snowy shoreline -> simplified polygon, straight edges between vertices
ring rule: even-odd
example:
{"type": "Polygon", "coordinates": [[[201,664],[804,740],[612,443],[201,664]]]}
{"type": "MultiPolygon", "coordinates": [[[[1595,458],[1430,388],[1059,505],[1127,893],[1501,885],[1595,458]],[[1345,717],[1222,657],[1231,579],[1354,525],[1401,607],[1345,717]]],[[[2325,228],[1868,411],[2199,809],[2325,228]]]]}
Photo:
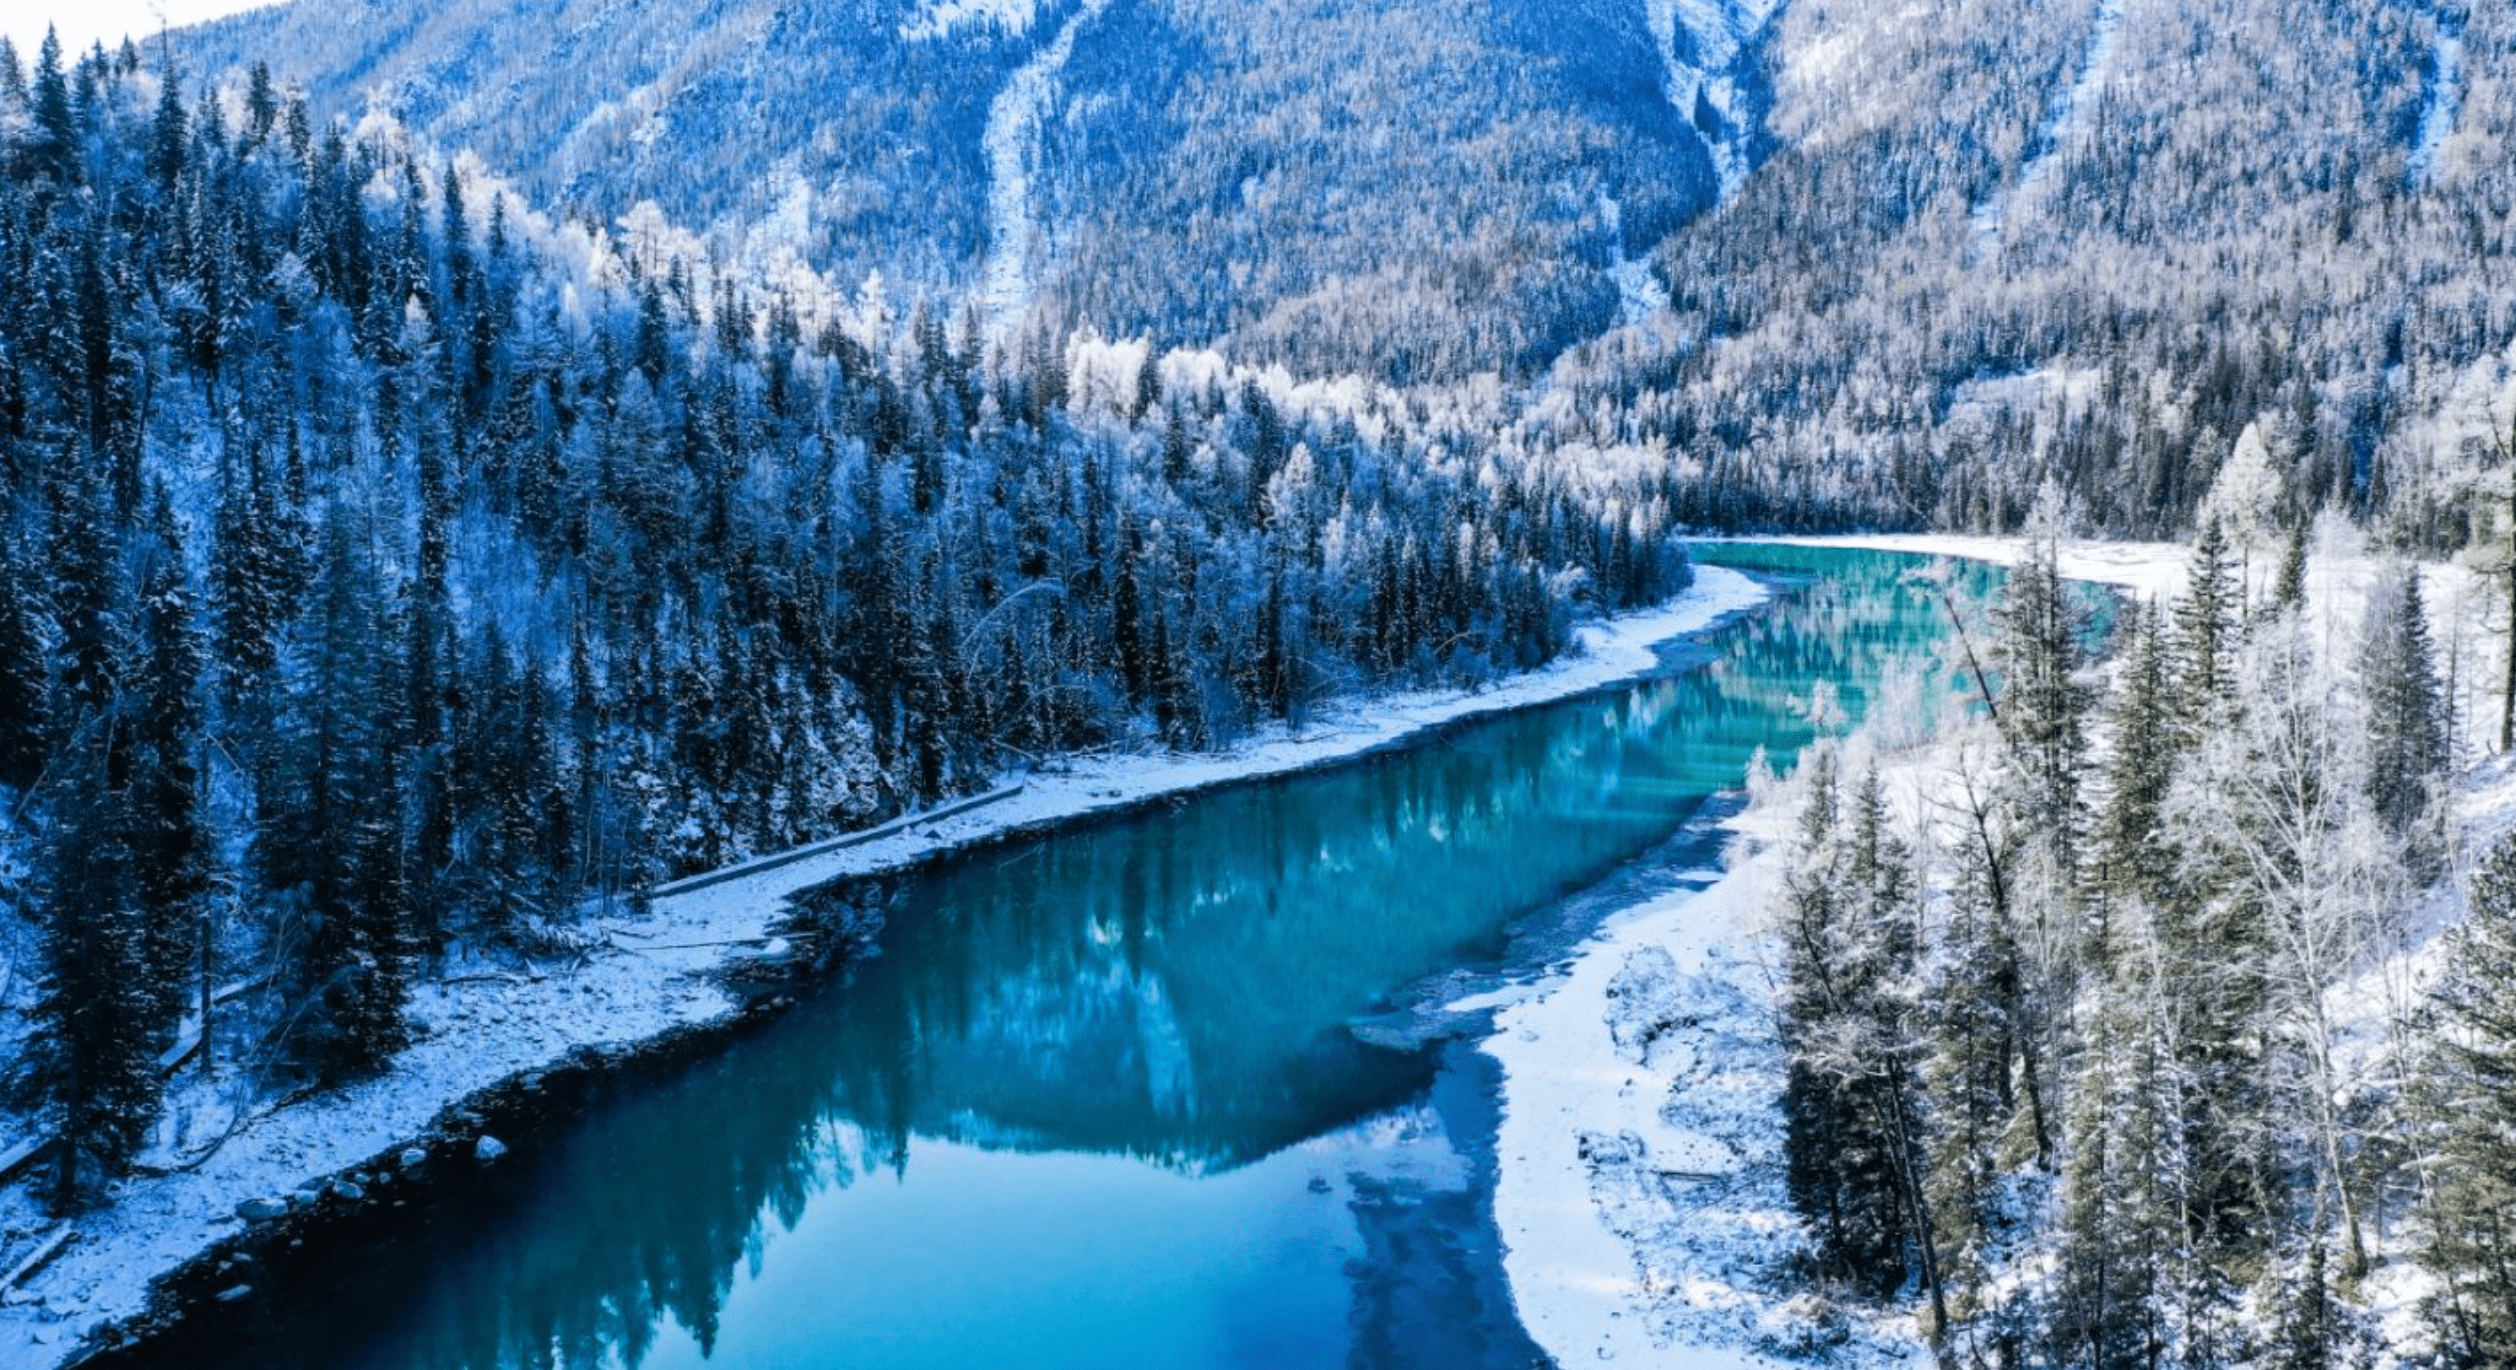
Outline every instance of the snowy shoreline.
{"type": "MultiPolygon", "coordinates": [[[[1507,1279],[1529,1335],[1563,1366],[1609,1360],[1708,1370],[1769,1364],[1815,1337],[1804,1303],[1765,1281],[1796,1240],[1781,1167],[1783,1057],[1771,1031],[1771,985],[1761,947],[1767,909],[1788,857],[1787,804],[1725,819],[1732,860],[1703,888],[1656,897],[1611,915],[1558,973],[1508,998],[1482,1048],[1502,1066],[1496,1207],[1507,1279]]],[[[2181,593],[2192,553],[2177,543],[2064,543],[2059,561],[2065,577],[2118,586],[2146,600],[2181,593]]],[[[2025,547],[2022,539],[1948,535],[1852,535],[1737,539],[1761,543],[1887,551],[2015,564],[2025,547]]],[[[2421,569],[2445,652],[2489,636],[2489,593],[2464,567],[2430,563],[2421,569]]],[[[2309,609],[2331,634],[2356,621],[2379,560],[2354,546],[2309,567],[2309,609]]],[[[1879,758],[1892,808],[1914,813],[1946,764],[1940,743],[1879,758]]],[[[1927,1353],[1908,1317],[1828,1331],[1854,1339],[1868,1364],[1927,1363],[1927,1353]]],[[[2516,769],[2486,763],[2461,780],[2482,830],[2503,831],[2516,809],[2516,769]]],[[[2388,1335],[2405,1336],[2414,1296],[2394,1287],[2383,1301],[2388,1335]]],[[[2490,707],[2486,684],[2466,677],[2456,709],[2469,718],[2490,707]]],[[[2374,999],[2373,991],[2354,983],[2335,991],[2341,1001],[2374,999]]]]}
{"type": "MultiPolygon", "coordinates": [[[[1483,1049],[1503,1067],[1495,1210],[1508,1280],[1525,1329],[1562,1366],[1609,1360],[1712,1370],[1766,1364],[1810,1332],[1790,1300],[1761,1285],[1761,1275],[1788,1252],[1796,1223],[1781,1195],[1779,1098],[1783,1063],[1772,1037],[1759,933],[1786,847],[1777,815],[1750,810],[1720,823],[1739,858],[1704,887],[1657,896],[1609,917],[1559,973],[1500,1010],[1483,1049]]],[[[2180,588],[2189,552],[2173,544],[2065,544],[2065,576],[2123,587],[2145,597],[2180,588]]],[[[1853,535],[1738,539],[1759,543],[1898,552],[2013,564],[2024,546],[2020,539],[1939,535],[1853,535]]],[[[1889,764],[1890,784],[1913,804],[1935,751],[1928,747],[1889,764]]],[[[1865,1328],[1867,1349],[1885,1362],[1922,1351],[1907,1328],[1865,1328]]]]}
{"type": "MultiPolygon", "coordinates": [[[[196,1169],[126,1182],[112,1205],[71,1222],[77,1238],[0,1307],[0,1363],[38,1370],[72,1359],[99,1330],[149,1311],[153,1283],[241,1230],[237,1204],[310,1188],[426,1133],[461,1101],[508,1080],[553,1068],[581,1048],[623,1048],[732,1021],[742,1005],[707,977],[766,934],[789,894],[830,880],[908,868],[963,848],[1040,832],[1196,791],[1336,764],[1404,745],[1457,722],[1587,693],[1649,672],[1662,642],[1703,630],[1768,598],[1764,587],[1738,571],[1700,566],[1694,586],[1664,606],[1579,628],[1580,653],[1479,691],[1416,691],[1327,709],[1301,734],[1275,731],[1217,756],[1091,756],[1058,773],[1033,775],[1019,792],[979,809],[907,825],[885,837],[657,901],[634,926],[608,922],[611,949],[576,970],[421,987],[410,1008],[421,1038],[381,1078],[293,1104],[252,1119],[196,1169]]],[[[11,1261],[50,1234],[27,1226],[35,1210],[26,1184],[6,1192],[6,1219],[35,1234],[12,1243],[11,1261]]]]}

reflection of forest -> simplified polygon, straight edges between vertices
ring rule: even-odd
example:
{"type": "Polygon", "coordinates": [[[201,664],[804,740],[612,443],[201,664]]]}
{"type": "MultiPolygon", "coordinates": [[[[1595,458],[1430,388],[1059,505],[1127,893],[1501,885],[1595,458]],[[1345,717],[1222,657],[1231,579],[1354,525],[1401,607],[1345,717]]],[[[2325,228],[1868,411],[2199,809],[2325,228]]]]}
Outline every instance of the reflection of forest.
{"type": "Polygon", "coordinates": [[[1827,573],[1765,613],[1722,630],[1706,668],[1465,728],[1429,746],[1350,767],[1207,795],[1174,810],[978,856],[915,879],[898,893],[876,960],[720,1055],[603,1104],[545,1147],[527,1148],[489,1196],[396,1248],[391,1271],[332,1273],[289,1340],[341,1343],[328,1363],[478,1367],[639,1363],[666,1314],[708,1346],[738,1265],[758,1252],[763,1214],[791,1226],[814,1197],[871,1170],[907,1168],[918,1135],[989,1147],[1127,1154],[1192,1174],[1226,1170],[1419,1095],[1435,1080],[1437,1057],[1365,1047],[1344,1029],[1430,974],[1499,957],[1512,921],[1586,885],[1665,838],[1708,796],[1737,783],[1756,746],[1785,759],[1810,735],[1803,708],[1815,681],[1832,681],[1856,718],[1893,670],[1953,683],[1937,592],[1899,577],[1911,560],[1864,553],[1724,546],[1719,561],[1827,573]]]}

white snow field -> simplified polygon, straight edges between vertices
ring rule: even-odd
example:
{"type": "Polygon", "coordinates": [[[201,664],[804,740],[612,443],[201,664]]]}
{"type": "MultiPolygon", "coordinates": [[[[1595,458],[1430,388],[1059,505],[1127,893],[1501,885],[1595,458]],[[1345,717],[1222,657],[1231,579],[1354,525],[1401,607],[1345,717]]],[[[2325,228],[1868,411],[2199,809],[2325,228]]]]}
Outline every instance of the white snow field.
{"type": "MultiPolygon", "coordinates": [[[[1642,674],[1656,663],[1655,645],[1762,603],[1766,591],[1742,573],[1703,566],[1692,589],[1663,606],[1579,629],[1580,652],[1478,692],[1424,690],[1329,709],[1301,732],[1279,731],[1216,755],[1106,755],[1032,777],[1010,798],[956,815],[904,825],[888,836],[655,902],[643,921],[611,920],[610,947],[580,968],[427,987],[416,995],[411,1014],[425,1034],[379,1079],[248,1119],[197,1169],[127,1182],[112,1206],[73,1221],[74,1240],[0,1306],[0,1366],[42,1370],[65,1361],[96,1328],[143,1311],[150,1282],[241,1227],[237,1205],[314,1186],[422,1132],[450,1104],[500,1081],[548,1067],[581,1046],[634,1044],[673,1029],[722,1021],[738,1006],[705,975],[763,938],[790,893],[834,878],[896,869],[971,843],[1157,797],[1333,763],[1398,744],[1437,726],[1585,692],[1642,674]]],[[[0,1267],[11,1265],[54,1232],[23,1183],[0,1194],[0,1235],[0,1267]]]]}

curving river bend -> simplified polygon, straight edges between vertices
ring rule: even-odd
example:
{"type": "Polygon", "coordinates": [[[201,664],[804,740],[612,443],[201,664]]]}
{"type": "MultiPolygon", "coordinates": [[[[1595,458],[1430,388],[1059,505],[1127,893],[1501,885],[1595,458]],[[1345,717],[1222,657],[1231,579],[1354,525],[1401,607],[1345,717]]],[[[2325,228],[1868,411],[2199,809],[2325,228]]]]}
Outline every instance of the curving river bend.
{"type": "Polygon", "coordinates": [[[1812,735],[1806,704],[1824,681],[1853,721],[1883,699],[1910,708],[1956,685],[1944,608],[1902,554],[1735,544],[1704,547],[1700,559],[1776,576],[1784,588],[1770,606],[1666,650],[1664,671],[1634,684],[1457,727],[1425,745],[1337,768],[1208,793],[1150,813],[972,856],[898,882],[878,956],[706,1059],[621,1080],[579,1114],[525,1138],[483,1179],[446,1187],[362,1242],[261,1269],[253,1298],[194,1317],[112,1363],[406,1370],[735,1367],[1525,1367],[1546,1361],[1515,1319],[1491,1216],[1494,1071],[1474,1046],[1486,1023],[1438,1006],[1564,957],[1605,912],[1673,884],[1711,855],[1704,817],[1764,745],[1780,769],[1812,735]]]}

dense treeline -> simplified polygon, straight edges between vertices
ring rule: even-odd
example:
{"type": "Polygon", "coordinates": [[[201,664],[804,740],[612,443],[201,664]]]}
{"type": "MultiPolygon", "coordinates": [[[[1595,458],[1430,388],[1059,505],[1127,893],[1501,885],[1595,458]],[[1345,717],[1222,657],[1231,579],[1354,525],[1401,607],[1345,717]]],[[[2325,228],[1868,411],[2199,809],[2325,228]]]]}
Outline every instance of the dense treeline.
{"type": "Polygon", "coordinates": [[[2504,1366],[2511,1344],[2508,1091],[2516,1034],[2504,1011],[2516,838],[2489,847],[2472,875],[2469,920],[2446,938],[2430,988],[2403,974],[2420,893],[2450,874],[2448,709],[2418,577],[2401,563],[2381,572],[2358,623],[2338,626],[2309,615],[2303,528],[2253,595],[2225,536],[2206,525],[2182,600],[2128,611],[2109,685],[2099,688],[2058,570],[2048,514],[1995,614],[1987,720],[1961,741],[1929,834],[1907,831],[1886,811],[1875,769],[1855,781],[1826,749],[1811,758],[1792,873],[1778,909],[1790,1198],[1809,1222],[1811,1268],[1848,1292],[1916,1300],[1927,1332],[1951,1363],[1985,1366],[2338,1366],[2365,1363],[2379,1335],[2366,1306],[2385,1260],[2416,1260],[2434,1282],[2424,1310],[2440,1365],[2504,1366]]]}
{"type": "Polygon", "coordinates": [[[743,286],[683,256],[622,253],[383,131],[319,127],[258,68],[228,89],[191,88],[125,50],[65,62],[49,41],[30,71],[0,52],[0,775],[26,880],[8,895],[44,970],[30,1099],[64,1133],[63,1198],[131,1159],[155,1103],[155,1057],[203,1016],[213,981],[268,972],[267,1032],[254,1057],[272,1077],[335,1081],[372,1067],[403,1041],[407,987],[453,947],[534,945],[591,900],[976,787],[1010,766],[1109,742],[1212,747],[1337,694],[1401,683],[1474,682],[1557,654],[1577,614],[1665,597],[1689,576],[1656,475],[1581,469],[1490,445],[1492,423],[1378,392],[1308,390],[1207,357],[1045,334],[991,349],[970,320],[743,286]]]}

